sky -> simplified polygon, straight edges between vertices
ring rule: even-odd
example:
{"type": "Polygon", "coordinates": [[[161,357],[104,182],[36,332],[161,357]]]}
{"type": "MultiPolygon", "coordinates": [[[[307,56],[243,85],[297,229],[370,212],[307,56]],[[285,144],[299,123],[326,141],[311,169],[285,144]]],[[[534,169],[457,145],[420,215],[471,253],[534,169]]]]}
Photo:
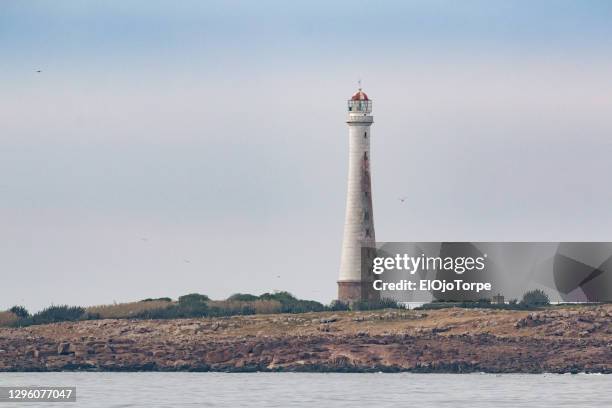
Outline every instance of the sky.
{"type": "Polygon", "coordinates": [[[335,297],[343,226],[348,152],[345,104],[360,80],[373,102],[372,175],[376,234],[378,241],[612,241],[611,180],[612,168],[612,4],[607,1],[284,1],[84,1],[2,0],[0,10],[0,310],[22,303],[33,312],[51,304],[91,305],[200,292],[219,300],[237,292],[256,294],[285,289],[298,296],[328,303],[335,297]]]}

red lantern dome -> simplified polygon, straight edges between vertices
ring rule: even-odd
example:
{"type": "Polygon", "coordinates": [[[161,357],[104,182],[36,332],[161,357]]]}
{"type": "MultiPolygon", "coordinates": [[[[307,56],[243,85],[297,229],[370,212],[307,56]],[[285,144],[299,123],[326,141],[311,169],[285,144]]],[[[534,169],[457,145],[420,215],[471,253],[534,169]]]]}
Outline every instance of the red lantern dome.
{"type": "Polygon", "coordinates": [[[351,100],[356,101],[362,100],[364,101],[368,101],[369,99],[366,93],[361,90],[361,87],[357,92],[352,95],[351,100]]]}

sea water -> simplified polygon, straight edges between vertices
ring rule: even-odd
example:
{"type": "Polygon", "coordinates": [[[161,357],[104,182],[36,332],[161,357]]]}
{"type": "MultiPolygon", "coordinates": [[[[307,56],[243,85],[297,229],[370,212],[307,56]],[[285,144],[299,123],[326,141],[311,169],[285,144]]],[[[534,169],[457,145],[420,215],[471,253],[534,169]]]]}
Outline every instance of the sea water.
{"type": "Polygon", "coordinates": [[[124,373],[63,372],[59,373],[0,373],[0,386],[76,386],[77,402],[11,403],[0,403],[0,408],[33,406],[70,408],[75,407],[231,407],[303,407],[307,406],[328,407],[416,407],[423,408],[564,407],[599,408],[612,407],[612,375],[569,374],[565,375],[549,374],[532,375],[512,374],[382,374],[249,373],[124,373]]]}

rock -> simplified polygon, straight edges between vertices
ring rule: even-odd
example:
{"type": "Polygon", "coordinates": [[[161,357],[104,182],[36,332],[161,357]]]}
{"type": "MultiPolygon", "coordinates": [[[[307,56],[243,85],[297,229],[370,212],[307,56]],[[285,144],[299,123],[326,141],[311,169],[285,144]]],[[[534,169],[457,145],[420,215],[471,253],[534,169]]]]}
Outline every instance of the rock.
{"type": "Polygon", "coordinates": [[[178,360],[173,363],[174,368],[181,368],[188,367],[189,365],[189,363],[187,361],[183,360],[178,360]]]}
{"type": "Polygon", "coordinates": [[[331,364],[335,365],[336,366],[345,367],[351,365],[351,361],[349,357],[344,355],[336,355],[331,358],[331,364]]]}
{"type": "Polygon", "coordinates": [[[229,360],[232,356],[233,353],[229,350],[225,349],[227,350],[212,351],[208,352],[205,357],[206,362],[211,363],[218,363],[223,362],[229,360]]]}
{"type": "Polygon", "coordinates": [[[140,334],[144,333],[148,333],[152,331],[150,328],[146,327],[141,327],[137,329],[136,328],[135,332],[140,334]]]}
{"type": "Polygon", "coordinates": [[[70,351],[69,351],[71,344],[67,342],[63,342],[58,345],[57,352],[58,355],[66,355],[70,354],[70,351]]]}
{"type": "Polygon", "coordinates": [[[259,356],[262,352],[264,348],[263,344],[259,343],[258,343],[254,345],[250,353],[251,354],[254,356],[259,356]]]}
{"type": "Polygon", "coordinates": [[[431,330],[432,333],[439,333],[446,332],[452,329],[454,327],[452,326],[443,326],[441,327],[436,327],[431,330]]]}

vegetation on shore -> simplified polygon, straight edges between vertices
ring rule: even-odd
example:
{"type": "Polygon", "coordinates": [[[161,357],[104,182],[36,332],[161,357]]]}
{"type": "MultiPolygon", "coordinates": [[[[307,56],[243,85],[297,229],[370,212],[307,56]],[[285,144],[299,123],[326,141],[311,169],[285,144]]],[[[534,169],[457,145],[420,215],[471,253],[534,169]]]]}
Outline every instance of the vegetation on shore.
{"type": "MultiPolygon", "coordinates": [[[[195,293],[180,296],[176,302],[167,297],[145,299],[135,302],[85,307],[61,305],[53,305],[32,315],[23,306],[15,306],[6,311],[0,311],[0,326],[18,327],[67,321],[107,319],[166,319],[204,317],[224,317],[242,315],[321,312],[328,311],[359,311],[403,308],[393,299],[383,299],[375,301],[359,301],[349,305],[339,301],[333,301],[329,306],[313,300],[298,299],[289,292],[282,291],[271,293],[266,293],[259,295],[237,293],[224,300],[212,300],[206,295],[195,293]]],[[[549,306],[549,298],[543,291],[536,289],[525,293],[521,301],[512,300],[508,303],[496,304],[487,299],[476,301],[435,301],[416,308],[422,310],[432,310],[456,307],[469,309],[476,308],[510,310],[533,310],[549,306]]]]}
{"type": "Polygon", "coordinates": [[[492,303],[490,299],[480,299],[476,301],[465,301],[441,300],[426,304],[416,309],[422,310],[431,310],[448,308],[452,307],[469,308],[484,308],[491,309],[514,310],[531,310],[542,307],[549,306],[550,302],[549,298],[543,290],[535,289],[525,293],[521,301],[515,299],[511,300],[507,303],[500,304],[496,303],[492,303]]]}
{"type": "Polygon", "coordinates": [[[85,307],[62,305],[58,306],[54,305],[32,315],[23,306],[16,306],[5,312],[0,312],[0,326],[13,326],[17,327],[68,321],[107,319],[165,319],[203,317],[220,317],[240,315],[319,312],[326,311],[359,310],[372,310],[401,307],[394,301],[387,299],[376,301],[361,301],[350,306],[337,300],[328,305],[312,300],[299,299],[288,292],[277,292],[258,295],[236,293],[225,300],[212,300],[206,295],[195,293],[180,296],[176,302],[169,298],[149,298],[136,302],[85,307]]]}

